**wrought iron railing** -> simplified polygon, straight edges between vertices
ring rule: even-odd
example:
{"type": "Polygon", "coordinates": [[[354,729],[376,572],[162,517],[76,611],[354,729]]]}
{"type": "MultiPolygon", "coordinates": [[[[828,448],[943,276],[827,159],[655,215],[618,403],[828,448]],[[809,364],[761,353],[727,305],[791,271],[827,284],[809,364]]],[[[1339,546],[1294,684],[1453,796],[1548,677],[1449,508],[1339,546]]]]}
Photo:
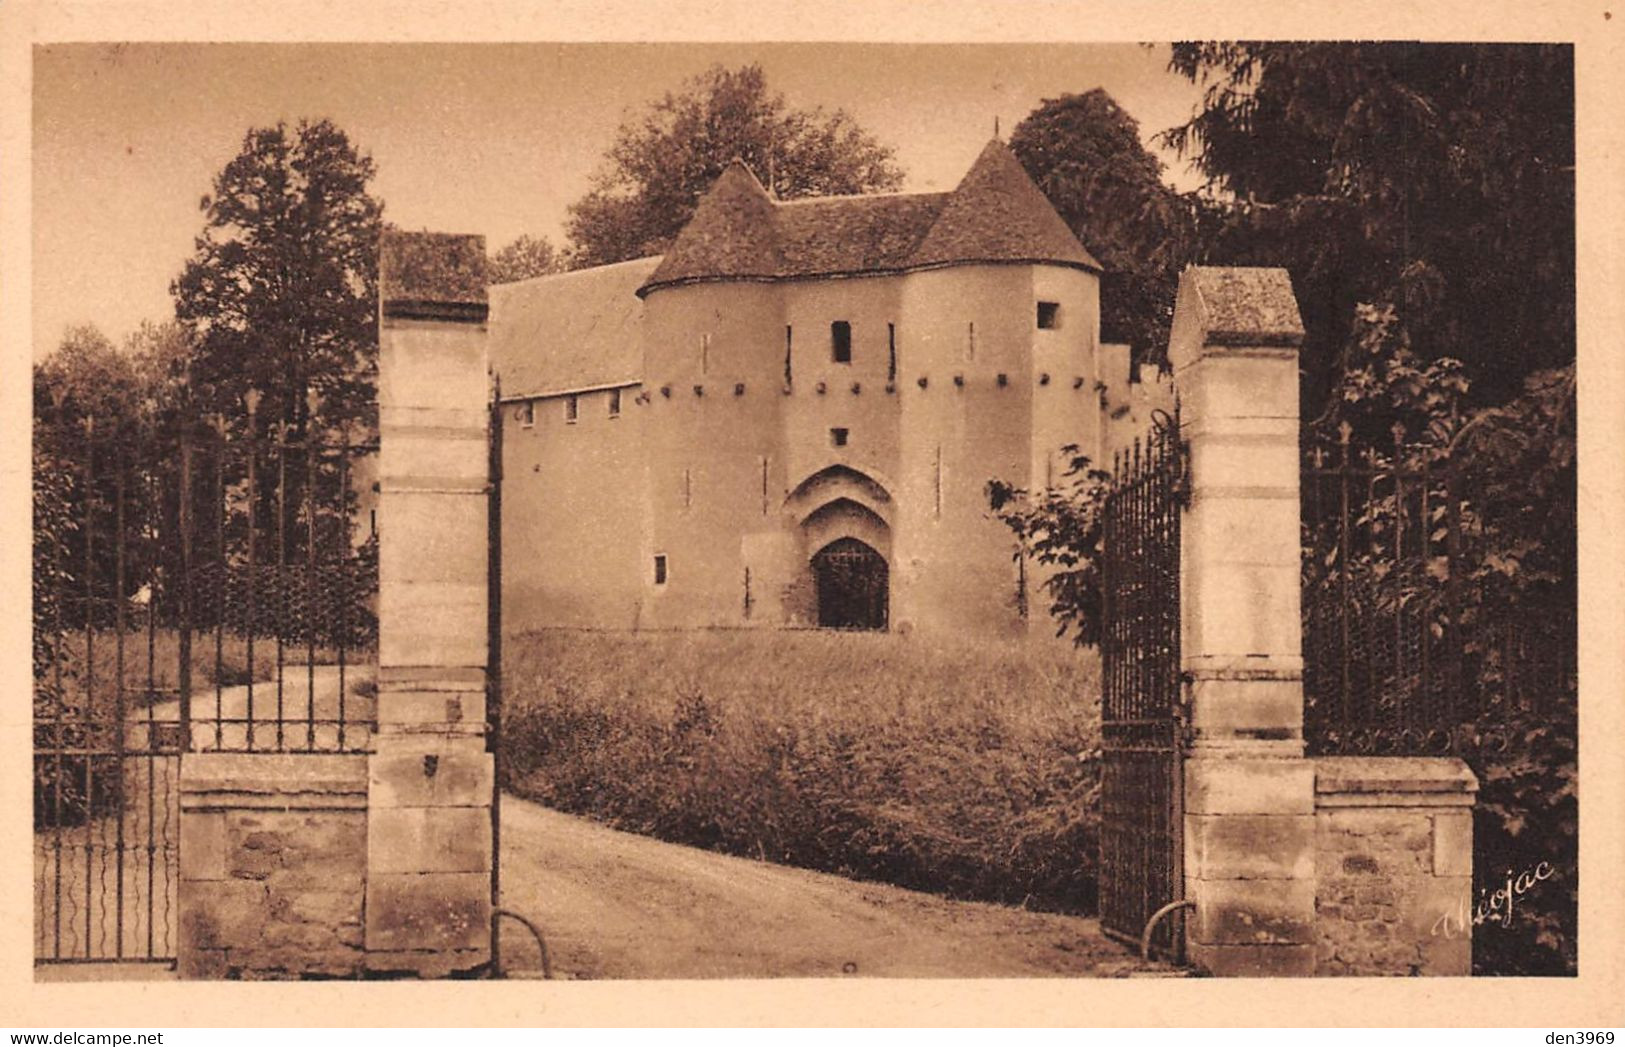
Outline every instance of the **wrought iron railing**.
{"type": "MultiPolygon", "coordinates": [[[[1182,895],[1182,834],[1180,628],[1180,526],[1187,490],[1186,453],[1177,415],[1161,417],[1148,438],[1117,457],[1102,513],[1102,744],[1100,892],[1101,922],[1107,931],[1137,942],[1154,913],[1182,895]]],[[[1154,945],[1176,956],[1183,939],[1182,912],[1154,928],[1154,945]]]]}
{"type": "Polygon", "coordinates": [[[1335,440],[1310,448],[1302,473],[1304,687],[1306,740],[1312,753],[1419,755],[1506,751],[1514,743],[1518,720],[1539,715],[1574,687],[1575,627],[1574,604],[1557,593],[1537,606],[1501,598],[1493,582],[1501,569],[1517,570],[1512,562],[1496,560],[1498,521],[1472,474],[1443,454],[1405,444],[1399,431],[1388,449],[1354,448],[1346,425],[1335,440]]]}
{"type": "Polygon", "coordinates": [[[171,749],[300,752],[360,751],[367,748],[373,717],[368,676],[376,642],[377,545],[370,503],[375,444],[324,432],[297,436],[285,425],[262,426],[251,412],[235,424],[146,424],[127,420],[115,430],[93,419],[44,420],[36,427],[36,467],[60,508],[53,520],[35,519],[36,722],[45,748],[60,749],[61,723],[123,725],[135,712],[154,721],[147,742],[171,749]]]}

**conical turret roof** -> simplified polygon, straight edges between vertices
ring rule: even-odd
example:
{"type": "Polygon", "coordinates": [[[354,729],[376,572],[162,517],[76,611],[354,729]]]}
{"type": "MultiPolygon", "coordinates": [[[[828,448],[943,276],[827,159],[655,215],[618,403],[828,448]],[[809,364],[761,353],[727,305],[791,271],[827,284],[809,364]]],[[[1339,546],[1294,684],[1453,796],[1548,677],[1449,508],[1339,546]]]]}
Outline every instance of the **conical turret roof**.
{"type": "Polygon", "coordinates": [[[694,215],[676,238],[649,283],[681,282],[701,278],[773,278],[783,267],[778,246],[773,200],[742,160],[735,158],[699,202],[694,215]]]}
{"type": "Polygon", "coordinates": [[[996,139],[989,142],[953,193],[925,239],[910,260],[916,268],[975,261],[1029,261],[1058,262],[1098,269],[1100,265],[1084,248],[1004,143],[996,139]]]}
{"type": "Polygon", "coordinates": [[[742,162],[734,160],[700,201],[695,213],[638,294],[675,284],[736,279],[769,280],[896,273],[961,264],[990,263],[1058,264],[1099,271],[1101,266],[1080,243],[1002,141],[991,141],[952,193],[876,194],[776,202],[742,162]]]}

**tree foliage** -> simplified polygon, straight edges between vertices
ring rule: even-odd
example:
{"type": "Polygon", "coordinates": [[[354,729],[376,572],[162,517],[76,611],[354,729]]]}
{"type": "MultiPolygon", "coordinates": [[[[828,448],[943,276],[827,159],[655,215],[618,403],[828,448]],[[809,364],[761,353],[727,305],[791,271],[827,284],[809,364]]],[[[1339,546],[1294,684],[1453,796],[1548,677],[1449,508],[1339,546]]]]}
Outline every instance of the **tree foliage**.
{"type": "MultiPolygon", "coordinates": [[[[177,325],[145,323],[118,348],[95,326],[69,327],[54,353],[33,366],[33,474],[34,496],[33,560],[35,673],[50,664],[50,638],[65,593],[79,594],[88,583],[103,607],[130,594],[114,592],[113,544],[105,539],[92,547],[93,562],[87,565],[82,522],[88,507],[101,512],[113,503],[115,468],[136,466],[155,455],[153,433],[188,409],[183,378],[191,347],[185,331],[177,325]]],[[[125,499],[131,520],[146,512],[157,496],[144,485],[128,481],[125,499]]]]}
{"type": "Polygon", "coordinates": [[[178,318],[190,331],[196,346],[190,377],[201,409],[239,418],[244,394],[252,387],[264,394],[260,418],[288,424],[296,435],[349,421],[375,425],[377,249],[383,205],[367,192],[375,167],[332,122],[322,121],[250,129],[239,152],[215,178],[212,192],[200,201],[206,225],[195,241],[195,254],[171,286],[178,318]],[[310,392],[321,396],[311,418],[310,392]]]}
{"type": "Polygon", "coordinates": [[[996,480],[989,483],[987,491],[992,511],[1017,537],[1016,556],[1034,559],[1048,574],[1041,587],[1048,596],[1050,616],[1057,622],[1057,636],[1071,635],[1078,645],[1098,645],[1101,633],[1102,580],[1101,576],[1102,508],[1110,486],[1111,474],[1098,469],[1073,445],[1063,450],[1069,460],[1060,485],[1033,492],[996,480]]]}
{"type": "Polygon", "coordinates": [[[791,108],[781,94],[771,93],[760,65],[748,65],[733,71],[717,65],[647,107],[641,115],[622,124],[592,181],[590,192],[570,206],[567,224],[572,268],[601,265],[662,252],[691,217],[699,199],[734,158],[740,158],[781,198],[896,190],[903,182],[891,148],[878,142],[843,111],[791,108]]]}
{"type": "Polygon", "coordinates": [[[1207,248],[1208,257],[1234,264],[1284,265],[1291,271],[1308,331],[1304,359],[1311,416],[1334,384],[1356,304],[1392,305],[1423,358],[1454,357],[1473,378],[1475,403],[1496,403],[1516,395],[1523,376],[1572,361],[1575,345],[1574,56],[1567,45],[1448,45],[1413,43],[1195,43],[1175,45],[1170,68],[1204,86],[1203,100],[1190,121],[1165,133],[1165,139],[1193,158],[1214,187],[1235,197],[1207,248]]]}
{"type": "Polygon", "coordinates": [[[1165,353],[1179,269],[1194,256],[1206,204],[1197,195],[1177,193],[1162,180],[1163,163],[1141,144],[1138,123],[1100,88],[1046,100],[1017,126],[1010,138],[1010,148],[1071,229],[1106,269],[1101,279],[1101,338],[1130,343],[1136,360],[1160,360],[1165,353]]]}
{"type": "Polygon", "coordinates": [[[547,237],[535,237],[523,234],[494,253],[488,260],[487,275],[490,284],[513,282],[556,273],[563,270],[563,259],[547,237]]]}

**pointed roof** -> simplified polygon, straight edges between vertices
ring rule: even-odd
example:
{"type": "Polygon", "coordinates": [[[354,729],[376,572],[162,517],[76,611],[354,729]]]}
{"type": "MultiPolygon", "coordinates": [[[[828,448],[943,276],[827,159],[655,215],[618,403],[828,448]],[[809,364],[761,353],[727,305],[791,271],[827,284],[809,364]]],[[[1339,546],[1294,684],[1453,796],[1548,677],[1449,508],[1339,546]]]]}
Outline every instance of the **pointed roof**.
{"type": "Polygon", "coordinates": [[[659,266],[637,293],[641,296],[664,286],[731,279],[772,280],[903,272],[958,264],[1023,262],[1067,265],[1099,271],[1101,266],[1078,241],[1002,141],[990,142],[957,188],[952,193],[874,194],[775,202],[740,160],[733,161],[703,198],[659,266]]]}
{"type": "Polygon", "coordinates": [[[993,138],[955,190],[925,240],[914,254],[913,264],[920,267],[971,261],[1025,262],[1058,262],[1100,270],[1100,265],[1081,244],[1004,143],[993,138]]]}
{"type": "Polygon", "coordinates": [[[771,278],[782,268],[775,231],[773,199],[743,161],[735,157],[700,201],[694,214],[671,245],[651,282],[676,282],[702,277],[712,279],[741,278],[771,278]]]}

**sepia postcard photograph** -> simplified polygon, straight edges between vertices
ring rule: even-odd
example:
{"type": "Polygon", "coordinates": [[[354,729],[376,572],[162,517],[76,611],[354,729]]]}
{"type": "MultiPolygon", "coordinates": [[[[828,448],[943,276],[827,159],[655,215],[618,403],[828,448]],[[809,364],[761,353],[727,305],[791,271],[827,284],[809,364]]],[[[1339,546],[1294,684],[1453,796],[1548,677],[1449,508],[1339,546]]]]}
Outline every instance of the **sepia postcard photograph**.
{"type": "Polygon", "coordinates": [[[1230,992],[1334,1001],[1342,1023],[1462,1024],[1489,999],[1497,1025],[1577,1022],[1619,987],[1619,681],[1618,489],[1620,364],[1591,360],[1617,341],[1619,184],[1617,103],[1584,81],[1620,49],[1614,13],[1573,4],[1550,26],[1312,28],[1300,18],[1179,21],[1177,7],[1089,40],[1090,4],[967,5],[944,27],[900,5],[814,27],[654,17],[646,34],[608,10],[489,5],[404,33],[386,5],[364,5],[354,31],[186,16],[172,33],[139,26],[140,5],[86,4],[13,10],[5,33],[8,167],[5,385],[12,690],[6,752],[13,855],[4,947],[31,1009],[71,1024],[76,998],[209,999],[214,1024],[548,1024],[525,1000],[600,1009],[600,1024],[705,1013],[707,1024],[827,1023],[815,999],[842,997],[841,1024],[868,1024],[905,999],[914,1023],[978,1024],[969,1002],[1006,983],[1036,1002],[989,1005],[1000,1023],[1091,1023],[1084,999],[1156,1024],[1144,1001],[1223,1000],[1197,1022],[1267,1024],[1230,992]],[[316,989],[284,984],[238,1012],[196,982],[357,982],[301,1020],[277,1003],[316,989]],[[788,994],[784,1010],[727,1010],[740,982],[788,994]],[[1586,143],[1610,119],[1616,153],[1586,143]],[[1414,1004],[1384,1015],[1372,992],[1414,1004]]]}

